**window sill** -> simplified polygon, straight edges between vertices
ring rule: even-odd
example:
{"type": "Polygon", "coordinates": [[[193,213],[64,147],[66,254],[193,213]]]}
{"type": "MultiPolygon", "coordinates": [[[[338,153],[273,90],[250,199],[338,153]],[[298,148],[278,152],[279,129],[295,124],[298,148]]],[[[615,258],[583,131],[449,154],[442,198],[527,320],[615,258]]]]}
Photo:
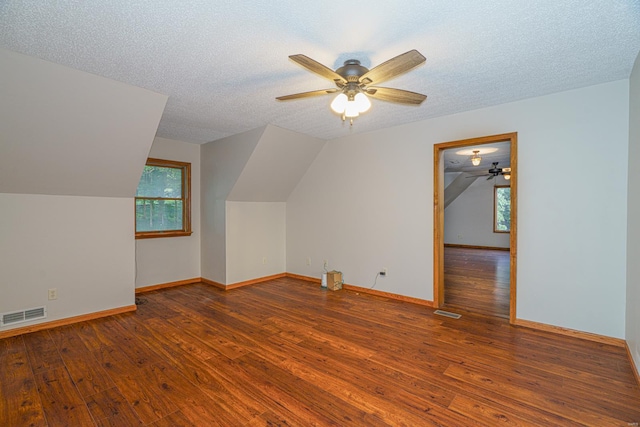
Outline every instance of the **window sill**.
{"type": "Polygon", "coordinates": [[[190,231],[167,231],[165,232],[152,232],[136,233],[135,238],[136,239],[162,238],[169,237],[176,237],[189,236],[193,233],[190,231]]]}

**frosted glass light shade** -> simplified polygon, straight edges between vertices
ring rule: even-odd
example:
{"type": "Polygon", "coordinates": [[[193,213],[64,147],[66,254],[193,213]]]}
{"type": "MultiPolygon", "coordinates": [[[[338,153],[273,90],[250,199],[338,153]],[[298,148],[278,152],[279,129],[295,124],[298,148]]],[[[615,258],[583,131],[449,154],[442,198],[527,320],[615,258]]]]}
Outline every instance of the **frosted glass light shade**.
{"type": "Polygon", "coordinates": [[[473,155],[471,158],[471,162],[473,166],[478,166],[481,162],[482,158],[479,155],[480,150],[473,150],[473,155]]]}
{"type": "Polygon", "coordinates": [[[359,112],[357,103],[354,101],[348,101],[344,112],[345,117],[350,118],[357,117],[359,116],[359,112]]]}
{"type": "Polygon", "coordinates": [[[332,102],[330,106],[333,111],[339,114],[341,114],[345,113],[345,109],[347,105],[348,100],[347,95],[343,94],[345,93],[340,93],[332,102]]]}
{"type": "Polygon", "coordinates": [[[361,113],[368,111],[371,106],[371,102],[370,101],[366,95],[362,93],[357,93],[354,98],[354,102],[356,103],[358,110],[361,113]]]}

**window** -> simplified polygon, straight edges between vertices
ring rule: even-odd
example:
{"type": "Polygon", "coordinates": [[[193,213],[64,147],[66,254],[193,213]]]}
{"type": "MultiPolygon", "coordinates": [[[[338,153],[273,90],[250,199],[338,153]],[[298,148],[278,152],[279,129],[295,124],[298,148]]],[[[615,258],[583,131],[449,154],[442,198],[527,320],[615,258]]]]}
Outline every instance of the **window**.
{"type": "Polygon", "coordinates": [[[190,163],[148,158],[137,189],[135,200],[135,216],[136,238],[147,238],[181,236],[191,235],[190,204],[190,163]]]}
{"type": "Polygon", "coordinates": [[[506,233],[510,232],[511,207],[510,186],[494,186],[494,232],[501,233],[506,233]]]}

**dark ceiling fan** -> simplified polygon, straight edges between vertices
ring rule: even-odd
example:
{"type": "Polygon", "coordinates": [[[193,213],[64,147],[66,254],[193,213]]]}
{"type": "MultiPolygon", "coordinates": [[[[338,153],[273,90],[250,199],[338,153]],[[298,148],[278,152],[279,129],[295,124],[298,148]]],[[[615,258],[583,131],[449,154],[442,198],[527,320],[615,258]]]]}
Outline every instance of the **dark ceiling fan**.
{"type": "Polygon", "coordinates": [[[343,66],[334,71],[314,60],[302,54],[292,55],[289,58],[310,71],[330,80],[335,84],[336,88],[324,89],[277,97],[276,99],[283,101],[336,93],[340,93],[332,103],[331,106],[334,111],[342,115],[343,120],[348,117],[351,121],[369,108],[370,102],[365,95],[385,101],[414,105],[419,105],[426,99],[426,95],[404,90],[392,88],[373,86],[403,74],[425,62],[426,58],[416,50],[410,50],[387,61],[371,69],[362,66],[359,60],[351,59],[345,61],[343,66]]]}
{"type": "Polygon", "coordinates": [[[510,179],[511,175],[511,168],[499,168],[498,165],[499,162],[493,162],[492,167],[488,170],[486,174],[471,175],[466,178],[476,178],[482,176],[488,176],[487,180],[493,179],[497,176],[502,175],[508,180],[510,179]]]}

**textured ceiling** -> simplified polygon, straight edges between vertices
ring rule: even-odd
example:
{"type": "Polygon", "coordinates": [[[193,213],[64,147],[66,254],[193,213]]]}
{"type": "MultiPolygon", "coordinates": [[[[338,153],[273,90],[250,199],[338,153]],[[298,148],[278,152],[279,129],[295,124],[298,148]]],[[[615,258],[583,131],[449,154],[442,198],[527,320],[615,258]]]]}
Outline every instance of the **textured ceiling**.
{"type": "Polygon", "coordinates": [[[15,51],[169,95],[157,136],[202,143],[270,124],[324,139],[328,139],[580,87],[628,78],[640,45],[640,0],[543,0],[535,1],[491,0],[429,1],[421,0],[351,1],[205,0],[182,2],[171,0],[69,0],[47,1],[1,0],[0,5],[0,47],[15,51]],[[287,57],[301,52],[335,70],[348,58],[359,59],[368,69],[413,48],[428,58],[425,64],[382,85],[428,94],[428,98],[419,108],[374,100],[370,111],[356,119],[352,129],[329,110],[332,95],[291,101],[275,101],[276,96],[332,87],[332,83],[306,71],[287,57]]]}
{"type": "Polygon", "coordinates": [[[492,167],[492,163],[498,162],[498,168],[510,167],[510,142],[499,142],[461,148],[453,148],[444,150],[444,172],[466,172],[474,174],[484,174],[492,167]],[[478,166],[472,166],[471,159],[474,150],[478,150],[481,161],[478,166]]]}

